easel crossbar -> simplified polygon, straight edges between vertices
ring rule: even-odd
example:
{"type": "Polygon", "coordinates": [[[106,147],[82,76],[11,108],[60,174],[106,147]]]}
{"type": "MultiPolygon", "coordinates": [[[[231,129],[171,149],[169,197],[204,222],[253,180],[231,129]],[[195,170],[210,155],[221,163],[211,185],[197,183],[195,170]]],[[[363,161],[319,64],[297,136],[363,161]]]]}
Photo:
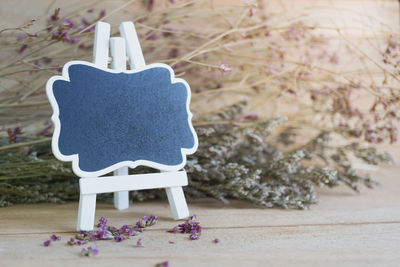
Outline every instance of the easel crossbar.
{"type": "Polygon", "coordinates": [[[154,173],[144,174],[126,175],[105,177],[87,178],[81,178],[79,182],[81,194],[85,195],[88,194],[94,194],[115,192],[131,190],[139,190],[159,188],[165,188],[181,186],[186,186],[188,182],[186,171],[178,171],[174,172],[170,172],[154,173]]]}

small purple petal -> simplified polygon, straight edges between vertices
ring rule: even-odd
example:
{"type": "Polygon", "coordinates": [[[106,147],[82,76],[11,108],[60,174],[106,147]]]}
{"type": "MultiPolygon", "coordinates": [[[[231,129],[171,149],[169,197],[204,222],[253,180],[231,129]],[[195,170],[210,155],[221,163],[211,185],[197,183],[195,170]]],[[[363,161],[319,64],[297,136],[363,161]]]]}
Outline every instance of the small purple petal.
{"type": "Polygon", "coordinates": [[[22,45],[18,51],[18,55],[19,53],[20,55],[25,51],[28,46],[29,45],[25,44],[23,45],[22,45]]]}
{"type": "Polygon", "coordinates": [[[82,248],[81,253],[82,256],[86,256],[89,257],[93,255],[97,255],[98,253],[98,249],[91,246],[90,246],[86,249],[87,248],[82,248]]]}
{"type": "Polygon", "coordinates": [[[25,40],[26,36],[26,34],[20,34],[17,39],[20,43],[21,42],[24,40],[25,40]]]}
{"type": "Polygon", "coordinates": [[[72,29],[74,27],[74,23],[73,21],[69,19],[65,19],[62,24],[64,26],[68,27],[68,29],[72,29]]]}
{"type": "Polygon", "coordinates": [[[136,235],[137,232],[135,231],[133,226],[132,226],[128,233],[129,236],[133,236],[136,235]]]}
{"type": "Polygon", "coordinates": [[[82,18],[81,21],[83,25],[87,26],[91,25],[90,24],[87,20],[86,18],[82,18]]]}
{"type": "Polygon", "coordinates": [[[143,247],[142,240],[142,238],[140,238],[137,240],[136,247],[143,247]]]}
{"type": "Polygon", "coordinates": [[[169,262],[167,261],[166,261],[156,264],[156,267],[169,267],[169,262]]]}
{"type": "Polygon", "coordinates": [[[98,253],[98,249],[91,246],[89,246],[88,249],[90,251],[95,255],[99,254],[98,253]]]}
{"type": "Polygon", "coordinates": [[[259,118],[260,117],[256,114],[249,114],[245,116],[244,119],[245,120],[258,120],[259,118]]]}
{"type": "Polygon", "coordinates": [[[115,236],[114,239],[116,242],[122,242],[124,240],[124,236],[122,235],[118,235],[120,236],[115,236]]]}
{"type": "Polygon", "coordinates": [[[77,27],[76,30],[79,31],[80,31],[86,28],[88,26],[86,25],[81,25],[77,27]]]}
{"type": "Polygon", "coordinates": [[[50,246],[51,242],[51,240],[46,240],[48,241],[43,242],[43,246],[47,247],[50,246]]]}
{"type": "Polygon", "coordinates": [[[104,9],[102,9],[99,15],[99,18],[101,18],[105,17],[106,13],[106,10],[104,9]]]}
{"type": "Polygon", "coordinates": [[[57,236],[54,234],[50,236],[50,240],[52,241],[56,241],[61,240],[61,237],[59,236],[57,236]]]}
{"type": "Polygon", "coordinates": [[[194,233],[192,234],[188,237],[192,240],[196,240],[199,239],[199,235],[196,234],[198,233],[194,233]]]}

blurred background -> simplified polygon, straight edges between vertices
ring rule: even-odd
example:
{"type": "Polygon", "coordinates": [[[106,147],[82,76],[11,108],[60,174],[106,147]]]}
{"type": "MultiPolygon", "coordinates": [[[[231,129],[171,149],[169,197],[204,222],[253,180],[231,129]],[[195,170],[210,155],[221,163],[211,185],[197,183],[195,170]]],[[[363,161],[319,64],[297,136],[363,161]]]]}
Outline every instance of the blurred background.
{"type": "MultiPolygon", "coordinates": [[[[356,192],[366,187],[373,188],[379,180],[369,174],[396,161],[400,157],[398,141],[400,61],[399,52],[399,2],[395,0],[348,0],[192,1],[65,1],[29,0],[4,1],[0,7],[0,206],[7,206],[15,203],[60,202],[78,200],[77,178],[70,169],[70,164],[57,161],[51,154],[50,141],[53,128],[50,119],[52,111],[45,95],[45,82],[53,75],[59,75],[63,65],[70,60],[92,60],[94,24],[101,19],[112,25],[112,35],[117,37],[119,24],[123,21],[133,21],[137,29],[145,58],[147,63],[162,62],[172,66],[176,74],[189,82],[193,92],[191,108],[195,116],[193,120],[200,142],[199,152],[189,158],[187,169],[190,179],[186,194],[191,198],[213,197],[223,202],[233,198],[247,201],[264,207],[305,208],[317,201],[316,188],[323,187],[345,186],[356,192]]],[[[153,191],[131,192],[133,199],[141,200],[165,197],[163,192],[153,191]]],[[[111,195],[103,195],[102,201],[111,201],[111,195]]],[[[134,172],[149,172],[147,168],[139,168],[134,172]]]]}

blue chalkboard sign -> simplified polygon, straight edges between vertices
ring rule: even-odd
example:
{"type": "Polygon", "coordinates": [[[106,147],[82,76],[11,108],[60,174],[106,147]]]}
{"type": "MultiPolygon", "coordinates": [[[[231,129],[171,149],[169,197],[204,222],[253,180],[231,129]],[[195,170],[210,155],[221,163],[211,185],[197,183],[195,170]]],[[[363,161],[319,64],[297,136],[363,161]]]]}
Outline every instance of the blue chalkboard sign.
{"type": "Polygon", "coordinates": [[[189,109],[190,98],[191,94],[189,85],[182,79],[175,78],[173,70],[167,65],[158,63],[147,65],[142,68],[121,72],[110,69],[102,69],[91,63],[82,61],[71,61],[64,66],[62,76],[54,76],[48,81],[46,91],[53,109],[52,119],[55,127],[52,143],[53,152],[58,159],[72,162],[74,172],[81,177],[90,177],[103,175],[124,166],[135,167],[141,165],[147,166],[167,171],[175,171],[183,168],[186,162],[186,155],[195,152],[198,144],[197,137],[191,122],[192,115],[189,109]]]}

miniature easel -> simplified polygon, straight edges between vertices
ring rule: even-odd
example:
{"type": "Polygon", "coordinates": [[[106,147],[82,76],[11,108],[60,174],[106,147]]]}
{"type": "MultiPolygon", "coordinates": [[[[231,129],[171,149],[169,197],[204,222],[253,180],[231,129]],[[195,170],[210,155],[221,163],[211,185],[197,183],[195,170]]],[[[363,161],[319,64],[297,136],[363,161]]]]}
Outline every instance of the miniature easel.
{"type": "MultiPolygon", "coordinates": [[[[174,219],[182,219],[188,217],[189,213],[182,187],[188,184],[187,176],[185,170],[146,174],[128,175],[128,167],[123,167],[115,171],[113,176],[84,178],[82,176],[79,182],[80,186],[80,196],[77,226],[77,230],[92,230],[94,225],[95,210],[96,204],[96,194],[114,192],[114,206],[120,210],[125,209],[129,207],[129,190],[138,190],[160,188],[165,188],[170,206],[174,219]]],[[[111,52],[111,68],[122,72],[126,70],[127,56],[131,69],[145,67],[145,62],[135,28],[132,22],[123,22],[120,26],[120,32],[122,37],[116,37],[110,38],[110,26],[108,23],[98,22],[95,29],[94,50],[93,54],[94,60],[94,64],[104,69],[108,67],[109,55],[109,47],[111,52]]]]}

